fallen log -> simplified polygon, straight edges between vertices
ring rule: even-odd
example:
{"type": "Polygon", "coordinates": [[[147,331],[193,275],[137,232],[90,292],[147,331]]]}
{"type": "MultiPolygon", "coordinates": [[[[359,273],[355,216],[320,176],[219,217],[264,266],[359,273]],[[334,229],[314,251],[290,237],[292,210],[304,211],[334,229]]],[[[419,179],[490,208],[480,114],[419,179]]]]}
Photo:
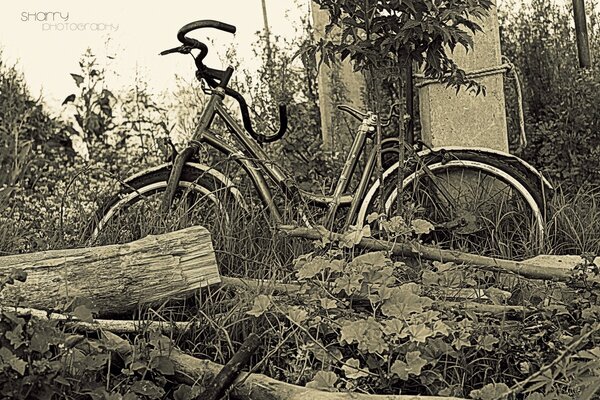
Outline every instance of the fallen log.
{"type": "Polygon", "coordinates": [[[87,248],[48,251],[0,257],[0,274],[9,274],[12,269],[21,269],[27,273],[26,281],[7,285],[0,293],[0,304],[7,306],[21,306],[49,310],[61,311],[68,302],[75,298],[83,298],[91,302],[98,315],[111,315],[131,312],[141,305],[151,305],[162,304],[171,299],[189,297],[200,288],[221,282],[209,231],[199,225],[190,228],[161,235],[149,236],[131,243],[87,248]]]}
{"type": "MultiPolygon", "coordinates": [[[[262,400],[266,399],[273,400],[465,400],[457,397],[402,395],[374,395],[352,392],[329,392],[312,388],[303,387],[278,381],[262,374],[248,373],[242,372],[234,382],[229,393],[232,398],[239,400],[262,400]]],[[[220,372],[223,366],[208,360],[202,360],[185,354],[175,350],[169,356],[174,365],[176,381],[190,385],[199,385],[204,388],[211,379],[220,372]]]]}
{"type": "Polygon", "coordinates": [[[0,313],[8,312],[13,313],[20,317],[30,316],[45,320],[49,320],[64,321],[66,327],[85,332],[102,331],[109,331],[118,334],[125,334],[138,333],[149,329],[158,330],[163,333],[170,334],[175,331],[179,332],[186,331],[195,326],[193,322],[179,321],[168,321],[148,319],[126,320],[102,319],[94,319],[90,322],[83,321],[79,320],[75,317],[55,312],[31,308],[0,306],[0,313]]]}
{"type": "MultiPolygon", "coordinates": [[[[278,281],[253,279],[247,278],[237,278],[222,276],[222,284],[247,290],[251,290],[257,293],[276,293],[289,295],[293,295],[300,292],[305,288],[300,284],[279,282],[278,281]]],[[[446,300],[440,301],[434,301],[433,305],[439,309],[449,309],[459,311],[472,311],[493,314],[531,314],[539,311],[534,307],[530,307],[514,305],[500,305],[480,303],[471,301],[463,301],[459,302],[446,300]]],[[[364,300],[368,301],[366,297],[358,295],[354,295],[356,299],[364,300]]],[[[482,300],[488,298],[481,298],[482,300]]]]}
{"type": "MultiPolygon", "coordinates": [[[[484,269],[499,270],[513,273],[527,278],[565,282],[572,280],[574,270],[567,268],[548,268],[542,264],[524,261],[522,262],[483,256],[457,251],[436,248],[415,242],[396,243],[372,238],[362,238],[356,246],[375,251],[388,251],[396,255],[413,258],[418,257],[434,261],[449,262],[472,265],[484,269]]],[[[291,226],[278,226],[281,232],[292,237],[299,237],[314,240],[319,240],[325,237],[334,241],[343,240],[343,235],[329,231],[325,236],[322,230],[291,226]]]]}

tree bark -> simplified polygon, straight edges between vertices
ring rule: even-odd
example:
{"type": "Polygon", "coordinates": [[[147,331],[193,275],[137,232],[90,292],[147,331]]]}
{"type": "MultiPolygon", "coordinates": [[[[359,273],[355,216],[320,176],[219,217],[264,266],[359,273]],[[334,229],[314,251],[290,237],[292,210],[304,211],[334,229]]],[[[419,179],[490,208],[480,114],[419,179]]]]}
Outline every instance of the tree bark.
{"type": "Polygon", "coordinates": [[[20,306],[59,311],[73,298],[82,298],[91,301],[98,315],[114,315],[133,311],[140,305],[161,304],[171,299],[189,297],[199,288],[221,282],[209,231],[202,227],[197,226],[161,235],[150,236],[127,244],[75,249],[57,250],[0,257],[0,274],[8,274],[13,268],[25,270],[28,280],[6,286],[0,293],[0,304],[7,306],[20,306]]]}
{"type": "MultiPolygon", "coordinates": [[[[568,268],[548,268],[543,265],[525,261],[522,262],[489,257],[457,251],[440,249],[413,242],[396,243],[370,238],[364,238],[356,245],[369,250],[380,251],[389,251],[396,255],[408,257],[418,257],[430,260],[472,265],[485,269],[500,270],[520,275],[527,278],[566,282],[573,279],[573,270],[568,268]]],[[[279,229],[285,234],[290,236],[316,240],[323,238],[323,234],[317,229],[288,226],[280,226],[279,229]]],[[[331,231],[328,235],[329,240],[341,240],[343,235],[331,231]]],[[[587,278],[593,280],[594,278],[590,276],[587,278]]]]}

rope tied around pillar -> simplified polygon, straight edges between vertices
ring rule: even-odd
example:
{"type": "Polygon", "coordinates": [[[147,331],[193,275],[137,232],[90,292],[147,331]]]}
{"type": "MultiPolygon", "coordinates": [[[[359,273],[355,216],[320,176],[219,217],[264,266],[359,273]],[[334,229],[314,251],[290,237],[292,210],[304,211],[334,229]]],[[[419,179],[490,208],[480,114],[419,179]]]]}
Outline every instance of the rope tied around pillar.
{"type": "MultiPolygon", "coordinates": [[[[501,74],[511,74],[515,82],[515,88],[517,96],[519,125],[519,131],[518,146],[514,153],[520,154],[527,145],[527,138],[525,129],[525,125],[523,103],[523,97],[520,79],[518,75],[516,66],[506,57],[502,55],[503,64],[484,68],[467,72],[465,76],[469,79],[479,78],[501,74]]],[[[419,81],[415,83],[415,88],[421,88],[433,84],[438,84],[441,82],[437,79],[427,78],[423,73],[416,73],[412,76],[419,81]]]]}

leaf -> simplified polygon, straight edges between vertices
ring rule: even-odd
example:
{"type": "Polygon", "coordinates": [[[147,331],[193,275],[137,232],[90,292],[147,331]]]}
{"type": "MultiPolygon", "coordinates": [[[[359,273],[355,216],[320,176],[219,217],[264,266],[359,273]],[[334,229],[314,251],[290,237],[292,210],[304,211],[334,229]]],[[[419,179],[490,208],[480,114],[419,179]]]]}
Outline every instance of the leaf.
{"type": "Polygon", "coordinates": [[[360,290],[362,286],[363,276],[362,274],[355,273],[347,274],[338,277],[334,282],[334,286],[333,292],[337,294],[344,290],[348,296],[349,296],[360,290]]]}
{"type": "Polygon", "coordinates": [[[18,348],[25,343],[25,342],[22,335],[23,330],[23,326],[21,325],[15,325],[15,326],[12,331],[7,331],[4,336],[9,340],[14,349],[18,348]]]}
{"type": "Polygon", "coordinates": [[[320,298],[320,306],[326,310],[333,309],[337,308],[337,303],[334,299],[324,298],[320,298]]]}
{"type": "Polygon", "coordinates": [[[340,341],[344,341],[349,344],[356,342],[358,343],[358,349],[364,351],[371,353],[381,353],[387,350],[388,346],[383,337],[383,326],[372,317],[370,317],[366,320],[348,321],[343,324],[340,331],[340,341]]]}
{"type": "Polygon", "coordinates": [[[151,381],[145,380],[135,382],[131,385],[130,390],[137,394],[143,395],[148,397],[151,399],[160,399],[165,395],[165,391],[151,381]]]}
{"type": "Polygon", "coordinates": [[[477,340],[476,348],[478,349],[482,349],[486,351],[490,352],[494,349],[494,344],[496,344],[500,341],[495,336],[488,334],[484,335],[480,335],[477,340]]]}
{"type": "Polygon", "coordinates": [[[301,280],[304,279],[312,278],[318,274],[325,271],[330,261],[323,257],[317,257],[307,262],[303,263],[299,269],[296,274],[297,278],[301,280]]]}
{"type": "Polygon", "coordinates": [[[409,283],[401,286],[391,289],[392,293],[390,297],[382,306],[381,310],[383,314],[390,317],[405,318],[409,318],[411,314],[420,313],[433,304],[433,300],[427,297],[418,296],[419,288],[415,283],[409,283]]]}
{"type": "Polygon", "coordinates": [[[71,75],[75,82],[78,88],[84,82],[84,78],[80,75],[72,73],[69,75],[71,75]]]}
{"type": "Polygon", "coordinates": [[[168,376],[175,374],[173,361],[167,356],[157,356],[152,359],[151,366],[152,369],[159,372],[163,375],[168,376]]]}
{"type": "Polygon", "coordinates": [[[335,387],[338,377],[334,372],[328,371],[318,371],[315,375],[312,381],[308,382],[305,387],[329,391],[334,391],[335,387]]]}
{"type": "Polygon", "coordinates": [[[421,355],[420,351],[414,351],[406,354],[406,362],[400,360],[396,360],[390,369],[390,372],[399,376],[403,380],[407,380],[410,374],[417,376],[421,374],[421,370],[428,362],[419,356],[421,355]]]}
{"type": "Polygon", "coordinates": [[[247,314],[258,317],[268,310],[271,303],[271,296],[263,295],[258,295],[255,299],[251,310],[247,311],[247,314]]]}
{"type": "Polygon", "coordinates": [[[510,390],[506,384],[502,383],[491,383],[486,385],[480,389],[472,390],[469,395],[472,398],[478,400],[498,400],[503,398],[510,390]]]}
{"type": "Polygon", "coordinates": [[[360,367],[360,361],[357,359],[351,358],[346,360],[342,368],[344,372],[346,377],[350,379],[357,379],[368,376],[368,373],[364,372],[360,367]]]}
{"type": "Polygon", "coordinates": [[[301,325],[307,318],[308,314],[308,312],[301,308],[296,306],[292,306],[294,307],[289,307],[287,311],[287,316],[290,320],[291,321],[297,325],[301,325]]]}
{"type": "Polygon", "coordinates": [[[427,234],[434,230],[434,227],[432,223],[428,221],[421,219],[416,219],[411,222],[411,226],[415,234],[420,235],[427,234]]]}
{"type": "MultiPolygon", "coordinates": [[[[419,324],[415,325],[409,325],[407,329],[405,329],[403,333],[406,332],[410,335],[410,340],[416,342],[425,343],[428,338],[434,335],[432,329],[424,324],[419,324]]],[[[404,337],[402,334],[400,337],[404,337]]]]}
{"type": "Polygon", "coordinates": [[[371,236],[371,231],[369,225],[365,225],[359,230],[355,227],[351,225],[349,232],[345,233],[340,241],[342,247],[352,248],[361,241],[363,237],[367,237],[371,236]]]}
{"type": "Polygon", "coordinates": [[[434,323],[433,330],[433,334],[434,336],[440,333],[444,336],[448,336],[450,331],[449,330],[450,328],[443,321],[439,320],[434,323]]]}
{"type": "Polygon", "coordinates": [[[75,308],[73,312],[73,316],[80,320],[84,322],[92,323],[93,321],[93,316],[91,311],[87,306],[83,305],[80,305],[75,308]]]}
{"type": "Polygon", "coordinates": [[[386,215],[384,214],[374,212],[367,215],[366,219],[369,224],[386,215]]]}

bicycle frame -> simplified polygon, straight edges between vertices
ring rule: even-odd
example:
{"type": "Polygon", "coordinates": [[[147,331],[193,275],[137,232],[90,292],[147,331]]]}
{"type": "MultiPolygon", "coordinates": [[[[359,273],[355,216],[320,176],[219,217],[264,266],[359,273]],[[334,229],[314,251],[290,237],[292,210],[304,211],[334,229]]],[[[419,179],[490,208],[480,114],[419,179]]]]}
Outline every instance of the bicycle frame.
{"type": "MultiPolygon", "coordinates": [[[[283,222],[283,217],[274,200],[272,192],[263,171],[275,182],[289,199],[298,194],[302,200],[318,206],[329,208],[322,224],[331,229],[336,218],[339,207],[351,207],[345,222],[345,229],[352,223],[358,210],[360,202],[366,191],[376,160],[376,148],[371,151],[357,188],[354,194],[346,194],[361,154],[363,154],[367,138],[374,121],[373,116],[363,122],[359,128],[332,194],[325,195],[309,192],[297,187],[280,167],[272,162],[260,146],[229,113],[223,105],[224,91],[217,87],[212,92],[208,103],[203,111],[189,146],[176,157],[173,170],[169,179],[169,186],[177,187],[182,167],[191,156],[198,152],[200,144],[206,143],[237,162],[249,176],[262,201],[278,224],[283,222]],[[226,142],[210,129],[215,116],[221,117],[231,134],[242,147],[239,149],[226,142]]],[[[173,195],[168,190],[165,194],[165,204],[170,204],[173,195]]]]}

